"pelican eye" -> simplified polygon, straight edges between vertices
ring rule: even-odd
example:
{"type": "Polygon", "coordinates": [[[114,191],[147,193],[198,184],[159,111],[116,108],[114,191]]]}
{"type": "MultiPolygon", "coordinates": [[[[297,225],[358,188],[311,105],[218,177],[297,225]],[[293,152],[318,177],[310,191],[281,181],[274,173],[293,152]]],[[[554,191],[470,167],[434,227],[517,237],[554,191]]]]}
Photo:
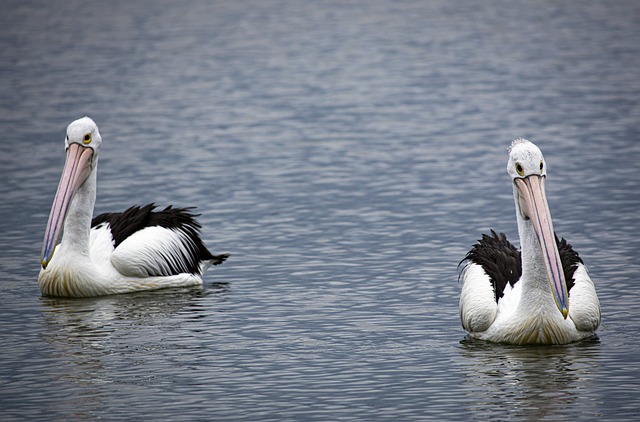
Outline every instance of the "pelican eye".
{"type": "Polygon", "coordinates": [[[515,164],[515,167],[517,172],[520,176],[524,176],[524,169],[522,165],[519,162],[515,164]]]}
{"type": "Polygon", "coordinates": [[[90,133],[88,133],[84,135],[83,139],[83,143],[86,145],[90,143],[92,139],[92,137],[90,133]]]}
{"type": "Polygon", "coordinates": [[[540,162],[540,172],[542,172],[544,168],[544,164],[542,160],[540,162]]]}

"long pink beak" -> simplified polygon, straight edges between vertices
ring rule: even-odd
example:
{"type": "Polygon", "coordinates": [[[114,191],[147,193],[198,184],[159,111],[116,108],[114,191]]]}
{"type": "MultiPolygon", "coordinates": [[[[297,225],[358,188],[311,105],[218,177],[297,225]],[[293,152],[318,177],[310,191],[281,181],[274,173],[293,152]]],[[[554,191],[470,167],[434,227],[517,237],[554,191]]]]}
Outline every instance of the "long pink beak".
{"type": "Polygon", "coordinates": [[[41,265],[44,270],[51,260],[65,221],[68,209],[76,192],[89,175],[92,169],[91,165],[93,153],[93,149],[88,147],[84,147],[78,144],[72,143],[67,149],[66,159],[54,201],[50,213],[43,244],[41,256],[41,265]]]}
{"type": "Polygon", "coordinates": [[[551,289],[557,306],[566,320],[569,310],[568,293],[563,270],[555,238],[553,226],[544,188],[544,176],[531,175],[524,179],[516,178],[515,182],[519,193],[520,207],[523,214],[531,220],[540,245],[551,289]]]}

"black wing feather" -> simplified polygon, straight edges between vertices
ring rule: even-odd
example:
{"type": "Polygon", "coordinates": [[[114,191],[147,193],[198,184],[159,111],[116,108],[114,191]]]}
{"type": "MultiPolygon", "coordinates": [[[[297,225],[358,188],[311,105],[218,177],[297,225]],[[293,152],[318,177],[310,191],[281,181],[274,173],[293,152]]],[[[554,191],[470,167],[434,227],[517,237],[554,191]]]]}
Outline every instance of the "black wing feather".
{"type": "Polygon", "coordinates": [[[575,283],[574,275],[578,264],[583,264],[583,262],[579,255],[564,238],[560,239],[554,233],[560,257],[567,286],[567,290],[570,292],[575,283]]]}
{"type": "Polygon", "coordinates": [[[147,227],[158,226],[182,231],[190,239],[192,252],[189,256],[183,256],[183,262],[187,268],[172,268],[171,272],[175,274],[186,272],[194,274],[199,273],[199,265],[201,261],[211,260],[214,265],[219,265],[228,258],[229,254],[212,255],[200,238],[200,225],[195,219],[198,215],[191,213],[192,208],[173,208],[171,205],[160,211],[155,211],[156,205],[152,203],[144,206],[133,206],[121,213],[103,213],[93,218],[91,226],[93,228],[105,223],[109,224],[114,241],[114,248],[134,233],[147,227]]]}
{"type": "Polygon", "coordinates": [[[497,234],[493,229],[490,235],[483,234],[481,239],[472,248],[461,262],[470,261],[476,264],[481,265],[489,277],[493,285],[496,301],[503,296],[504,290],[509,283],[512,287],[520,278],[522,273],[522,267],[520,251],[512,244],[508,241],[504,233],[497,234]]]}
{"type": "MultiPolygon", "coordinates": [[[[508,241],[504,233],[497,234],[493,229],[490,235],[483,234],[482,238],[472,248],[461,262],[470,261],[483,267],[493,284],[496,301],[503,296],[507,284],[514,285],[520,278],[522,274],[522,268],[521,251],[508,241]]],[[[564,238],[560,239],[555,235],[568,292],[574,285],[574,274],[578,263],[584,263],[578,254],[564,238]]]]}

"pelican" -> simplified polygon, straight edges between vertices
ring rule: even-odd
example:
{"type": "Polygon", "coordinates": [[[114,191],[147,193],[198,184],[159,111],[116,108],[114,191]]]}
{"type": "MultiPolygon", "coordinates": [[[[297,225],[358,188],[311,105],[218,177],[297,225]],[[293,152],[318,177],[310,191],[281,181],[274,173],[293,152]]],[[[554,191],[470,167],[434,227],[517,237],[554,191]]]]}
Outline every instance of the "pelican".
{"type": "Polygon", "coordinates": [[[65,141],[66,159],[47,225],[41,255],[41,268],[38,280],[41,291],[44,295],[67,297],[88,297],[202,284],[202,274],[211,265],[218,265],[226,260],[229,254],[213,255],[207,250],[199,236],[200,226],[190,208],[174,208],[170,206],[157,211],[154,204],[132,207],[121,213],[105,213],[92,218],[95,203],[98,155],[102,140],[98,127],[88,116],[68,124],[65,141]],[[62,231],[62,240],[57,244],[62,231]]]}
{"type": "Polygon", "coordinates": [[[509,151],[507,170],[513,181],[513,191],[521,250],[517,250],[503,235],[492,230],[490,235],[484,235],[465,257],[461,263],[460,280],[462,284],[459,306],[462,326],[472,337],[495,342],[515,344],[565,344],[593,336],[600,323],[600,307],[595,288],[580,257],[564,239],[559,240],[554,231],[545,191],[546,163],[540,149],[528,140],[520,138],[513,141],[509,151]]]}

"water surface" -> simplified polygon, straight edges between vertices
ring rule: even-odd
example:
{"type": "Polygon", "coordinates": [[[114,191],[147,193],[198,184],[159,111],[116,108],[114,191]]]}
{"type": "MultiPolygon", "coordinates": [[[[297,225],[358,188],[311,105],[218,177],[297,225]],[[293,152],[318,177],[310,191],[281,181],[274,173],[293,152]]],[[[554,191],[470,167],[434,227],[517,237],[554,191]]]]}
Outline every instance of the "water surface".
{"type": "Polygon", "coordinates": [[[3,420],[169,419],[174,420],[619,420],[635,418],[640,402],[638,254],[640,77],[640,8],[636,2],[372,2],[154,2],[7,1],[0,17],[0,126],[4,138],[0,144],[0,339],[0,407],[3,420]],[[37,286],[38,258],[44,229],[63,162],[64,129],[70,120],[90,114],[103,133],[96,214],[150,202],[198,207],[205,241],[214,252],[231,252],[229,262],[206,273],[204,287],[77,300],[42,297],[37,286]],[[509,347],[467,340],[458,319],[457,263],[480,235],[493,227],[517,241],[513,199],[505,169],[509,142],[522,135],[540,145],[548,162],[547,191],[556,231],[572,243],[588,266],[600,296],[603,318],[598,340],[558,347],[509,347]]]}

